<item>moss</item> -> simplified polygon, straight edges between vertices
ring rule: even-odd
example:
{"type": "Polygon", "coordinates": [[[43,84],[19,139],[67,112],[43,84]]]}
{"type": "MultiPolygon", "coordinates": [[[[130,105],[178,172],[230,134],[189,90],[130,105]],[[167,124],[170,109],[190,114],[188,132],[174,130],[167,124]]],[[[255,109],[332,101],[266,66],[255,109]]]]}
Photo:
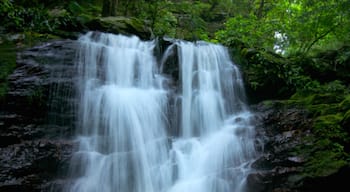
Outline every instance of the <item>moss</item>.
{"type": "Polygon", "coordinates": [[[339,105],[337,104],[318,104],[316,105],[311,105],[307,106],[307,108],[314,118],[315,117],[322,116],[326,115],[335,114],[338,112],[339,112],[339,105]]]}
{"type": "Polygon", "coordinates": [[[306,160],[302,170],[302,175],[308,177],[319,177],[328,176],[338,171],[342,167],[348,164],[349,154],[347,154],[345,147],[349,140],[349,136],[340,123],[344,120],[344,114],[338,111],[339,106],[336,104],[321,104],[317,105],[309,105],[306,107],[312,108],[320,114],[327,114],[318,116],[315,113],[314,122],[312,128],[312,134],[306,135],[301,139],[304,141],[294,148],[289,154],[302,157],[306,160]]]}
{"type": "Polygon", "coordinates": [[[330,93],[324,93],[320,94],[315,94],[311,102],[313,103],[311,104],[321,104],[328,103],[326,104],[335,103],[339,103],[344,98],[343,95],[336,94],[330,93]]]}
{"type": "Polygon", "coordinates": [[[311,105],[313,100],[314,100],[315,95],[311,94],[312,95],[303,95],[298,92],[291,96],[291,97],[288,101],[287,99],[287,103],[291,105],[299,105],[306,106],[311,105]]]}
{"type": "Polygon", "coordinates": [[[2,100],[7,90],[7,78],[10,73],[14,70],[16,63],[16,47],[14,43],[13,42],[5,41],[1,42],[1,39],[0,41],[0,100],[2,100]]]}
{"type": "Polygon", "coordinates": [[[350,95],[347,95],[344,100],[340,103],[339,102],[339,106],[340,110],[344,112],[350,109],[350,95]]]}
{"type": "Polygon", "coordinates": [[[347,160],[349,156],[344,150],[344,146],[328,138],[319,138],[307,136],[304,139],[306,142],[297,146],[291,154],[303,157],[305,163],[302,168],[300,177],[317,177],[328,176],[338,171],[340,168],[349,163],[347,160]]]}
{"type": "Polygon", "coordinates": [[[317,136],[321,138],[329,138],[336,141],[343,142],[347,139],[348,135],[347,134],[340,125],[340,123],[343,119],[343,115],[339,113],[338,114],[326,115],[317,117],[314,122],[313,131],[316,135],[317,136]]]}
{"type": "Polygon", "coordinates": [[[291,96],[290,100],[295,102],[298,103],[307,105],[324,104],[328,104],[337,103],[341,102],[344,98],[345,97],[341,94],[325,93],[324,93],[304,94],[299,92],[298,92],[291,96]]]}
{"type": "Polygon", "coordinates": [[[150,30],[145,27],[144,23],[140,20],[135,18],[119,17],[103,17],[105,18],[100,18],[94,19],[89,22],[86,24],[89,29],[94,30],[98,30],[117,34],[119,33],[129,35],[134,34],[144,39],[150,37],[150,30]]]}
{"type": "Polygon", "coordinates": [[[342,152],[330,150],[320,150],[316,152],[313,155],[306,164],[304,172],[305,175],[313,177],[328,176],[336,172],[342,167],[346,165],[347,165],[347,163],[344,159],[344,155],[342,152]]]}
{"type": "Polygon", "coordinates": [[[344,115],[343,119],[342,120],[342,125],[346,132],[347,131],[350,135],[350,108],[344,115]]]}

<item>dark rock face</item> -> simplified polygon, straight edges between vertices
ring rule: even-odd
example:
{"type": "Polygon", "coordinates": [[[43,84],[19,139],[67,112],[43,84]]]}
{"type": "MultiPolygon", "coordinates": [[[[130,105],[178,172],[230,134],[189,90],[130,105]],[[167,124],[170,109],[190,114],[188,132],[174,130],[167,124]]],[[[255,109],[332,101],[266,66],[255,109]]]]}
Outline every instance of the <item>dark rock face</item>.
{"type": "Polygon", "coordinates": [[[278,101],[273,101],[267,105],[261,103],[252,107],[259,119],[256,129],[257,133],[257,140],[261,147],[259,147],[261,155],[251,166],[257,171],[251,174],[247,179],[248,187],[248,192],[303,192],[336,191],[346,191],[350,186],[344,179],[349,177],[350,171],[349,167],[344,167],[333,174],[316,177],[310,177],[305,175],[306,172],[305,167],[309,163],[307,157],[311,154],[306,154],[295,152],[303,148],[312,148],[316,139],[312,132],[312,127],[313,121],[306,110],[282,104],[278,101]]]}
{"type": "Polygon", "coordinates": [[[73,143],[69,141],[57,140],[48,140],[40,139],[42,140],[24,141],[18,144],[10,145],[8,147],[0,148],[0,163],[1,161],[0,170],[0,191],[44,191],[45,188],[51,188],[50,184],[54,182],[53,180],[60,176],[64,175],[67,168],[73,147],[73,143]]]}
{"type": "Polygon", "coordinates": [[[19,192],[20,191],[50,191],[53,185],[57,185],[57,180],[63,178],[68,166],[70,157],[74,147],[73,141],[69,139],[74,125],[74,114],[71,114],[74,107],[74,101],[72,101],[70,96],[74,95],[74,75],[75,42],[68,40],[62,40],[48,43],[22,51],[17,54],[17,66],[14,72],[8,77],[9,83],[9,90],[4,100],[0,103],[1,107],[0,112],[0,191],[8,192],[13,191],[19,192]]]}

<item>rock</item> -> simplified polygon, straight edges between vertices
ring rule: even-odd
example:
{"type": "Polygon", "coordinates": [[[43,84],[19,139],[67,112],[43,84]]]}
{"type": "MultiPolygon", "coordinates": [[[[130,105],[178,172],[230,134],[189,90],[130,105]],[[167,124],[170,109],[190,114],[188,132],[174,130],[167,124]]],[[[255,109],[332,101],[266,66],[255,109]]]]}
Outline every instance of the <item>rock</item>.
{"type": "Polygon", "coordinates": [[[120,17],[104,17],[100,18],[94,19],[87,23],[86,25],[90,30],[94,30],[112,33],[117,34],[132,35],[136,35],[140,37],[142,39],[149,39],[152,37],[152,33],[150,29],[146,27],[144,23],[136,18],[120,17]]]}
{"type": "MultiPolygon", "coordinates": [[[[249,178],[253,186],[258,185],[258,192],[284,191],[293,192],[299,191],[299,182],[292,179],[299,175],[302,175],[304,161],[304,157],[296,155],[292,155],[294,150],[299,146],[305,144],[304,137],[310,135],[310,131],[312,122],[305,110],[287,106],[279,101],[272,101],[269,103],[259,103],[258,105],[252,106],[253,111],[255,111],[259,117],[256,128],[257,138],[262,140],[263,145],[260,158],[259,158],[251,165],[257,172],[249,178]]],[[[250,191],[255,192],[255,188],[250,191]]]]}
{"type": "Polygon", "coordinates": [[[74,114],[70,113],[75,101],[70,98],[75,94],[73,88],[75,83],[74,74],[74,68],[76,46],[75,41],[67,40],[59,40],[48,42],[32,48],[27,49],[17,53],[17,59],[15,71],[8,78],[8,91],[4,99],[1,103],[0,114],[0,191],[24,191],[28,192],[41,191],[45,191],[52,186],[57,184],[56,180],[61,180],[65,175],[68,168],[69,161],[73,152],[74,143],[70,138],[74,125],[74,114]]]}
{"type": "MultiPolygon", "coordinates": [[[[339,158],[341,154],[331,150],[325,150],[323,146],[329,146],[326,142],[335,142],[324,139],[322,141],[318,133],[319,130],[326,130],[330,127],[338,126],[338,123],[332,123],[320,124],[321,120],[338,122],[341,120],[341,116],[332,115],[315,117],[309,114],[307,110],[299,108],[294,105],[290,105],[286,102],[278,101],[265,102],[252,106],[253,111],[259,116],[256,128],[257,138],[261,155],[252,165],[256,172],[248,180],[253,186],[257,185],[257,191],[267,192],[276,191],[301,192],[324,191],[343,191],[334,188],[334,186],[344,186],[344,188],[349,188],[348,184],[338,176],[343,174],[343,178],[350,173],[349,169],[340,167],[347,167],[346,162],[339,158]],[[333,186],[332,189],[326,186],[333,186]]],[[[342,124],[346,122],[343,117],[342,124]]]]}
{"type": "Polygon", "coordinates": [[[269,184],[270,181],[266,181],[266,180],[268,173],[252,173],[254,174],[249,174],[247,178],[247,192],[260,192],[267,191],[267,188],[266,188],[269,184]]]}
{"type": "Polygon", "coordinates": [[[29,141],[9,146],[5,148],[0,148],[0,191],[10,191],[14,190],[23,191],[39,191],[40,186],[48,181],[64,176],[67,169],[72,152],[74,147],[73,142],[61,140],[37,140],[33,141],[29,141]],[[46,147],[38,147],[44,143],[46,147]]]}

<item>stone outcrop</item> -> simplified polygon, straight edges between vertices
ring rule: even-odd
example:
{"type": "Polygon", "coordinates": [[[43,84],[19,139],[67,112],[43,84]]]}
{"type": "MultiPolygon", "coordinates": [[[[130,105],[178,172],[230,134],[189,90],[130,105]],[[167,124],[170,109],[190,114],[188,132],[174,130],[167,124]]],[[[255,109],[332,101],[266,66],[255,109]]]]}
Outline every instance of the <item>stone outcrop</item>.
{"type": "Polygon", "coordinates": [[[22,51],[17,54],[17,65],[15,71],[8,77],[9,89],[4,99],[1,104],[0,115],[0,191],[24,191],[28,192],[33,191],[46,191],[54,185],[57,185],[57,180],[61,179],[65,174],[74,146],[74,142],[69,139],[72,133],[74,115],[69,113],[75,102],[66,97],[73,94],[74,81],[73,76],[74,72],[75,42],[68,40],[62,40],[47,43],[22,51]]]}
{"type": "Polygon", "coordinates": [[[118,16],[120,17],[105,17],[93,19],[86,24],[86,25],[89,29],[90,30],[94,30],[107,32],[117,34],[132,35],[136,35],[142,39],[146,40],[152,38],[152,30],[146,27],[146,25],[140,20],[136,18],[132,18],[124,17],[118,16]]]}

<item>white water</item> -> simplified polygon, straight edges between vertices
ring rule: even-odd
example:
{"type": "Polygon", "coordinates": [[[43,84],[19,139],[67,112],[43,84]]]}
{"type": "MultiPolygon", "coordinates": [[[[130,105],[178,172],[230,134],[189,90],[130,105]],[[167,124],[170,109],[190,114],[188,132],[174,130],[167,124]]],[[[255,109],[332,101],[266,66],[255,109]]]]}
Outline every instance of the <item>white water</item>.
{"type": "Polygon", "coordinates": [[[250,121],[252,115],[245,106],[243,86],[239,71],[230,60],[227,50],[221,46],[202,42],[194,43],[180,41],[176,43],[179,55],[180,67],[179,91],[177,95],[170,95],[171,90],[164,89],[165,78],[159,73],[153,51],[155,43],[151,41],[142,41],[135,37],[90,32],[79,39],[81,46],[78,56],[78,68],[80,100],[79,106],[78,137],[79,148],[72,159],[71,172],[74,181],[65,190],[72,192],[225,192],[243,192],[246,177],[250,170],[249,163],[255,157],[254,142],[254,128],[250,121]],[[179,109],[168,109],[168,104],[171,97],[176,97],[179,109]],[[178,135],[170,135],[167,129],[180,129],[178,135]],[[179,114],[169,114],[168,111],[179,111],[179,114]],[[179,123],[170,124],[176,118],[179,123]]]}
{"type": "Polygon", "coordinates": [[[226,49],[223,46],[199,42],[195,44],[187,42],[177,42],[180,59],[181,92],[179,98],[181,105],[181,115],[180,137],[175,139],[171,153],[176,163],[178,171],[178,178],[169,191],[172,192],[189,192],[193,191],[208,192],[239,192],[244,191],[245,179],[250,170],[249,163],[255,155],[254,142],[253,144],[254,128],[250,122],[252,115],[247,109],[244,103],[244,92],[242,79],[238,70],[231,61],[226,49]]]}

